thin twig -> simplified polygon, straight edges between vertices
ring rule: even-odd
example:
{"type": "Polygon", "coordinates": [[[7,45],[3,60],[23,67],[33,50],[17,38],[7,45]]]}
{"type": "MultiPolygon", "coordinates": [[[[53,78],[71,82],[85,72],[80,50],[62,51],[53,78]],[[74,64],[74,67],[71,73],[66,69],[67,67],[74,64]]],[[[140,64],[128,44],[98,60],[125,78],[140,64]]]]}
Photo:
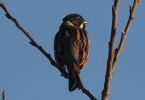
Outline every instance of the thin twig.
{"type": "Polygon", "coordinates": [[[89,91],[84,88],[85,89],[81,89],[83,93],[87,95],[90,99],[91,100],[99,100],[93,96],[89,91]]]}
{"type": "MultiPolygon", "coordinates": [[[[25,30],[16,18],[11,15],[6,6],[4,3],[0,2],[0,7],[4,10],[6,14],[5,14],[7,18],[14,22],[17,28],[23,32],[30,41],[29,43],[33,46],[37,48],[50,62],[51,64],[59,70],[64,78],[68,78],[68,74],[66,70],[65,72],[64,68],[63,70],[62,67],[58,66],[49,53],[48,53],[34,40],[30,35],[30,33],[25,30]]],[[[97,100],[88,90],[83,87],[81,90],[82,92],[83,93],[91,99],[89,100],[97,100]]]]}
{"type": "Polygon", "coordinates": [[[6,100],[6,92],[5,89],[2,93],[2,100],[6,100]]]}
{"type": "Polygon", "coordinates": [[[138,5],[140,1],[141,0],[134,0],[133,6],[131,7],[130,8],[130,13],[128,21],[124,31],[123,30],[122,34],[119,45],[118,44],[118,48],[114,49],[115,39],[116,35],[117,23],[117,17],[119,4],[119,0],[114,0],[114,4],[112,8],[112,29],[109,45],[109,51],[107,63],[107,67],[105,79],[104,88],[102,92],[102,96],[101,100],[108,100],[110,93],[110,86],[113,72],[114,72],[116,64],[121,53],[123,49],[126,38],[132,24],[135,12],[138,5]]]}
{"type": "Polygon", "coordinates": [[[130,13],[128,21],[124,30],[122,33],[121,39],[119,45],[117,49],[116,47],[115,54],[113,62],[113,72],[114,72],[117,62],[118,58],[119,58],[121,53],[123,50],[124,44],[129,31],[131,26],[132,25],[135,13],[136,10],[139,4],[140,0],[134,0],[133,6],[130,6],[130,13]]]}
{"type": "Polygon", "coordinates": [[[119,0],[115,0],[114,3],[114,5],[112,7],[112,17],[113,15],[112,22],[112,27],[110,39],[109,46],[108,58],[107,63],[107,68],[105,78],[104,88],[102,92],[102,100],[108,100],[108,99],[110,92],[110,86],[111,82],[110,84],[112,77],[112,64],[114,56],[114,48],[115,40],[117,29],[117,20],[118,10],[119,4],[119,0]]]}
{"type": "Polygon", "coordinates": [[[37,48],[50,62],[53,66],[57,68],[62,74],[62,77],[63,75],[66,79],[68,76],[67,72],[62,69],[60,69],[62,68],[58,66],[49,53],[46,52],[34,39],[30,36],[29,32],[26,31],[19,22],[18,20],[11,15],[6,6],[4,3],[0,2],[0,7],[4,10],[6,14],[5,14],[7,18],[13,21],[18,29],[21,30],[30,41],[29,43],[33,46],[37,48]]]}

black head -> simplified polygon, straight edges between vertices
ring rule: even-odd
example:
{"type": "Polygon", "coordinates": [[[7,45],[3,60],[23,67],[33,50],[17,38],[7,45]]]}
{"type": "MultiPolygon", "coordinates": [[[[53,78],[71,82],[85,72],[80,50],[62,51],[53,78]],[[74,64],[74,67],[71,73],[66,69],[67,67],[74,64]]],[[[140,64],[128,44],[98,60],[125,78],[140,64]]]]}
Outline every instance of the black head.
{"type": "Polygon", "coordinates": [[[66,25],[79,28],[82,29],[84,29],[86,24],[87,24],[87,22],[81,15],[77,14],[70,14],[66,16],[63,18],[63,21],[66,25]]]}

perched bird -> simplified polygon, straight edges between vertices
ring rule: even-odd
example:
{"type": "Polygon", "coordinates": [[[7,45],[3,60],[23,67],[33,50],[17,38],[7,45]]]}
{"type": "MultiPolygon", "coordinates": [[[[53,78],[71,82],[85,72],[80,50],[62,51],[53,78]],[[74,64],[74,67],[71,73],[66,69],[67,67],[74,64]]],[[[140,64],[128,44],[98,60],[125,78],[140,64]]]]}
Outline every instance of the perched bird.
{"type": "Polygon", "coordinates": [[[77,88],[81,89],[83,88],[83,84],[82,83],[79,75],[81,70],[84,66],[88,58],[89,50],[89,39],[87,31],[86,32],[85,27],[87,23],[87,22],[83,17],[78,14],[73,13],[75,14],[70,14],[64,17],[63,20],[62,24],[61,24],[58,32],[56,33],[54,41],[54,50],[56,63],[60,66],[61,66],[62,69],[67,70],[68,74],[69,84],[69,91],[72,91],[76,89],[77,88]]]}

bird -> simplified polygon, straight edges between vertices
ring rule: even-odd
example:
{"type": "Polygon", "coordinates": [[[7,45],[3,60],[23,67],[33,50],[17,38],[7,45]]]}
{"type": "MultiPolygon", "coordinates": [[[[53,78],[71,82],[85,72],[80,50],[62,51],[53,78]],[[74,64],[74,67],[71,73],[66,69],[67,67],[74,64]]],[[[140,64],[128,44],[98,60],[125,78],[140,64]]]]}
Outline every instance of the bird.
{"type": "Polygon", "coordinates": [[[79,89],[83,89],[84,87],[80,78],[80,72],[84,67],[85,63],[86,64],[89,54],[90,42],[89,38],[88,33],[86,30],[86,25],[88,22],[79,14],[75,13],[71,13],[71,14],[66,15],[63,19],[62,23],[59,28],[59,30],[56,34],[54,40],[54,52],[55,60],[57,64],[57,65],[61,67],[61,69],[66,70],[68,73],[69,86],[68,84],[69,90],[70,92],[78,88],[79,89]]]}

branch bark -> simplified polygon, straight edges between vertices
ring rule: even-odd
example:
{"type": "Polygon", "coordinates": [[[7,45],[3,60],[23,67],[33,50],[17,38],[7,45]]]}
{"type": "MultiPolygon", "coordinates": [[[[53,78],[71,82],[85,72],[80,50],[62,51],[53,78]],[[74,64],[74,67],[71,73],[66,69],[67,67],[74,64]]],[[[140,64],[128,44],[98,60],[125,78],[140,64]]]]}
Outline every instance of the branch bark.
{"type": "Polygon", "coordinates": [[[109,50],[108,54],[107,67],[105,78],[105,80],[104,87],[102,92],[102,96],[101,100],[107,100],[109,99],[110,91],[110,87],[111,83],[112,75],[115,70],[115,67],[119,57],[120,57],[120,55],[123,49],[126,38],[132,24],[134,17],[135,12],[137,7],[138,7],[140,0],[134,0],[133,6],[131,7],[130,8],[130,13],[128,21],[126,26],[123,32],[122,33],[122,34],[119,45],[118,44],[118,48],[114,49],[115,40],[116,36],[117,28],[117,19],[119,4],[119,0],[114,0],[114,4],[112,8],[112,28],[110,40],[109,45],[109,50]]]}
{"type": "MultiPolygon", "coordinates": [[[[50,62],[51,64],[52,65],[60,71],[62,76],[65,78],[68,78],[68,74],[66,70],[62,69],[62,67],[58,66],[51,56],[51,54],[47,53],[42,47],[42,46],[37,43],[31,36],[30,33],[25,30],[16,18],[11,15],[6,6],[4,3],[0,2],[0,7],[4,10],[5,14],[5,16],[13,22],[15,23],[16,27],[24,33],[24,35],[31,41],[29,43],[33,46],[37,48],[50,62]]],[[[94,97],[96,96],[93,96],[91,92],[90,92],[86,89],[84,88],[85,87],[81,88],[82,93],[83,93],[91,99],[89,100],[96,100],[98,99],[94,97]]]]}

